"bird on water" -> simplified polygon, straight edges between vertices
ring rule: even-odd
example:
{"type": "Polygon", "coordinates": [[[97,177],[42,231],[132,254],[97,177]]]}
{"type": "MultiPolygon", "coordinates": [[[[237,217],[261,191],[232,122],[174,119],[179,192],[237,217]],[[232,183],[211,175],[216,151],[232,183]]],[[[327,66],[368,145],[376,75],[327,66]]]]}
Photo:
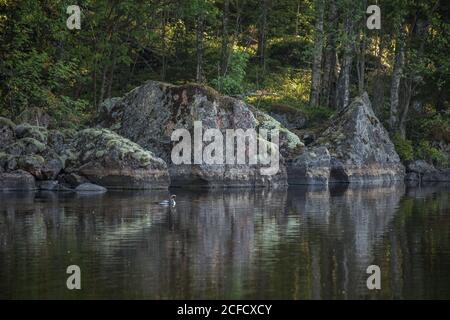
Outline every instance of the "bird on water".
{"type": "Polygon", "coordinates": [[[159,203],[159,205],[165,206],[169,206],[174,207],[176,206],[176,200],[175,202],[176,196],[177,195],[171,195],[170,199],[168,200],[164,200],[159,203]]]}

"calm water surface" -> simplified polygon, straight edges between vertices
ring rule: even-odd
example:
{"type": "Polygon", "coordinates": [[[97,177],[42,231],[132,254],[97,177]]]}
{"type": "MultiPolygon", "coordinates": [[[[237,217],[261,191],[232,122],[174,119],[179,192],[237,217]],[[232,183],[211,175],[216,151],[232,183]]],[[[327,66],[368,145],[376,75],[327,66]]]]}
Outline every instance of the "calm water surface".
{"type": "Polygon", "coordinates": [[[48,193],[0,193],[0,298],[60,298],[179,299],[382,299],[450,298],[450,187],[444,186],[411,189],[403,186],[369,188],[291,189],[283,191],[252,190],[216,191],[188,191],[176,190],[178,206],[172,212],[154,203],[168,196],[163,192],[112,192],[98,196],[83,196],[48,193]],[[373,293],[366,288],[366,268],[372,264],[380,265],[382,273],[382,290],[373,293]],[[82,274],[82,291],[66,290],[66,267],[73,264],[80,265],[82,274]]]}

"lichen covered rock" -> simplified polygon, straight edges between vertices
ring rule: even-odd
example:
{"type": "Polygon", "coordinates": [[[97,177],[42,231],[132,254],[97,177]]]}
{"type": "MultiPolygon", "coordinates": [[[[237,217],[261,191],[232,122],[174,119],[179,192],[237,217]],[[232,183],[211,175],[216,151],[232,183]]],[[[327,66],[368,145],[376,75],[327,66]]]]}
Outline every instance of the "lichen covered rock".
{"type": "Polygon", "coordinates": [[[86,178],[91,182],[105,187],[111,189],[156,189],[167,188],[169,185],[169,177],[166,163],[149,151],[145,150],[138,145],[106,129],[87,129],[81,131],[76,134],[69,148],[66,153],[67,161],[67,166],[66,171],[75,173],[86,178]]]}
{"type": "Polygon", "coordinates": [[[358,183],[386,182],[400,180],[404,180],[405,170],[387,132],[372,110],[368,96],[364,93],[363,97],[356,98],[348,107],[343,110],[333,119],[332,123],[317,140],[313,145],[326,147],[329,151],[331,156],[331,163],[330,182],[358,183]]]}
{"type": "Polygon", "coordinates": [[[57,131],[59,135],[65,136],[58,131],[53,130],[51,135],[45,127],[34,126],[27,123],[16,125],[7,119],[3,118],[0,121],[0,131],[4,133],[2,143],[0,149],[0,171],[11,172],[18,170],[22,170],[28,172],[38,180],[55,180],[57,176],[64,168],[65,159],[61,156],[64,148],[55,149],[53,145],[50,143],[50,139],[57,131]]]}
{"type": "MultiPolygon", "coordinates": [[[[204,86],[191,85],[176,86],[153,81],[149,81],[144,85],[133,90],[122,98],[110,100],[103,104],[101,112],[97,122],[100,127],[108,128],[142,146],[167,162],[169,168],[172,184],[178,186],[182,185],[223,186],[272,186],[286,183],[286,174],[284,166],[280,164],[281,168],[277,174],[270,176],[260,174],[261,165],[229,164],[206,165],[202,164],[190,164],[176,165],[172,163],[171,152],[175,144],[171,139],[172,132],[177,129],[187,129],[193,138],[194,122],[201,121],[204,130],[209,129],[218,129],[224,134],[227,129],[257,130],[263,124],[257,117],[250,106],[239,100],[230,97],[222,96],[212,89],[204,86]]],[[[291,148],[295,149],[302,146],[298,138],[291,136],[290,140],[280,138],[282,144],[287,140],[286,149],[291,148]]],[[[272,127],[283,127],[272,118],[267,116],[272,122],[272,127]]]]}

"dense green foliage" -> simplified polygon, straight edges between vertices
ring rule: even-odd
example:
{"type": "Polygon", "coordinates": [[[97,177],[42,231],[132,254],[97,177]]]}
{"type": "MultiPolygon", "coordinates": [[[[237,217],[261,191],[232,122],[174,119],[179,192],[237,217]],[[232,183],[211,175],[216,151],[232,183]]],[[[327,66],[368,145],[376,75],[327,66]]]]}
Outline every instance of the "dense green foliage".
{"type": "Polygon", "coordinates": [[[348,91],[351,98],[368,90],[375,111],[388,128],[389,116],[395,115],[395,126],[390,128],[404,160],[420,157],[436,162],[444,161],[429,144],[438,141],[449,142],[450,42],[450,4],[446,1],[406,0],[376,0],[382,11],[381,30],[367,30],[366,25],[368,1],[334,0],[325,1],[315,0],[95,0],[78,1],[82,12],[81,30],[69,30],[66,26],[66,8],[73,2],[62,0],[0,0],[0,115],[14,118],[28,108],[39,108],[50,114],[62,126],[82,124],[97,112],[99,104],[107,98],[121,95],[149,79],[178,83],[201,81],[212,86],[222,93],[238,96],[266,109],[282,104],[301,109],[308,115],[310,127],[324,121],[338,108],[341,95],[348,91]],[[398,111],[392,109],[393,91],[399,93],[398,111]],[[318,100],[311,102],[311,91],[318,92],[318,100]],[[396,75],[400,80],[397,89],[391,84],[396,75]],[[396,59],[400,47],[402,60],[396,59]],[[344,82],[347,71],[349,82],[344,82]]]}
{"type": "Polygon", "coordinates": [[[402,161],[406,162],[407,161],[412,161],[414,158],[414,152],[413,147],[411,141],[406,139],[402,137],[398,134],[396,134],[393,139],[397,152],[400,157],[402,161]]]}

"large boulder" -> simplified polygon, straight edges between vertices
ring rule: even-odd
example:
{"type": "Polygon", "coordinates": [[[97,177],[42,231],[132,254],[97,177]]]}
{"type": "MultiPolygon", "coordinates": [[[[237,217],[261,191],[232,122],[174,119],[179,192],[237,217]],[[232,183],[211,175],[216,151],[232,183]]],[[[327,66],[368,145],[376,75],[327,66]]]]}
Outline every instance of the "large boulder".
{"type": "MultiPolygon", "coordinates": [[[[133,90],[123,97],[104,102],[97,124],[102,127],[108,128],[129,139],[146,149],[151,151],[168,163],[172,185],[181,186],[191,185],[214,186],[270,186],[286,184],[286,171],[281,156],[280,163],[280,168],[276,174],[272,175],[261,174],[262,165],[236,164],[187,164],[177,165],[172,162],[171,152],[176,143],[171,141],[172,132],[177,129],[187,129],[194,138],[194,122],[201,121],[204,133],[208,129],[219,129],[224,136],[227,129],[254,129],[258,131],[259,127],[274,128],[282,128],[279,122],[261,112],[257,112],[244,102],[230,97],[221,96],[211,88],[192,84],[180,86],[176,86],[153,81],[149,81],[144,85],[133,90]]],[[[281,152],[287,151],[286,155],[300,149],[304,146],[297,137],[285,129],[280,135],[281,152]]],[[[259,135],[257,140],[266,143],[270,143],[259,135]]],[[[203,143],[204,148],[208,143],[203,143]]]]}
{"type": "Polygon", "coordinates": [[[326,147],[330,151],[331,159],[330,182],[357,183],[390,182],[404,179],[405,170],[387,132],[372,110],[371,103],[366,93],[362,97],[358,97],[347,107],[343,110],[332,120],[331,124],[316,141],[313,145],[326,147]]]}
{"type": "Polygon", "coordinates": [[[86,129],[77,133],[69,148],[66,152],[67,159],[65,171],[86,178],[91,182],[110,189],[166,189],[169,185],[169,176],[166,163],[161,159],[155,156],[152,152],[145,150],[138,145],[106,129],[86,129]]]}
{"type": "Polygon", "coordinates": [[[21,170],[10,172],[0,172],[0,191],[31,191],[36,189],[35,179],[31,174],[25,171],[21,170]]]}

